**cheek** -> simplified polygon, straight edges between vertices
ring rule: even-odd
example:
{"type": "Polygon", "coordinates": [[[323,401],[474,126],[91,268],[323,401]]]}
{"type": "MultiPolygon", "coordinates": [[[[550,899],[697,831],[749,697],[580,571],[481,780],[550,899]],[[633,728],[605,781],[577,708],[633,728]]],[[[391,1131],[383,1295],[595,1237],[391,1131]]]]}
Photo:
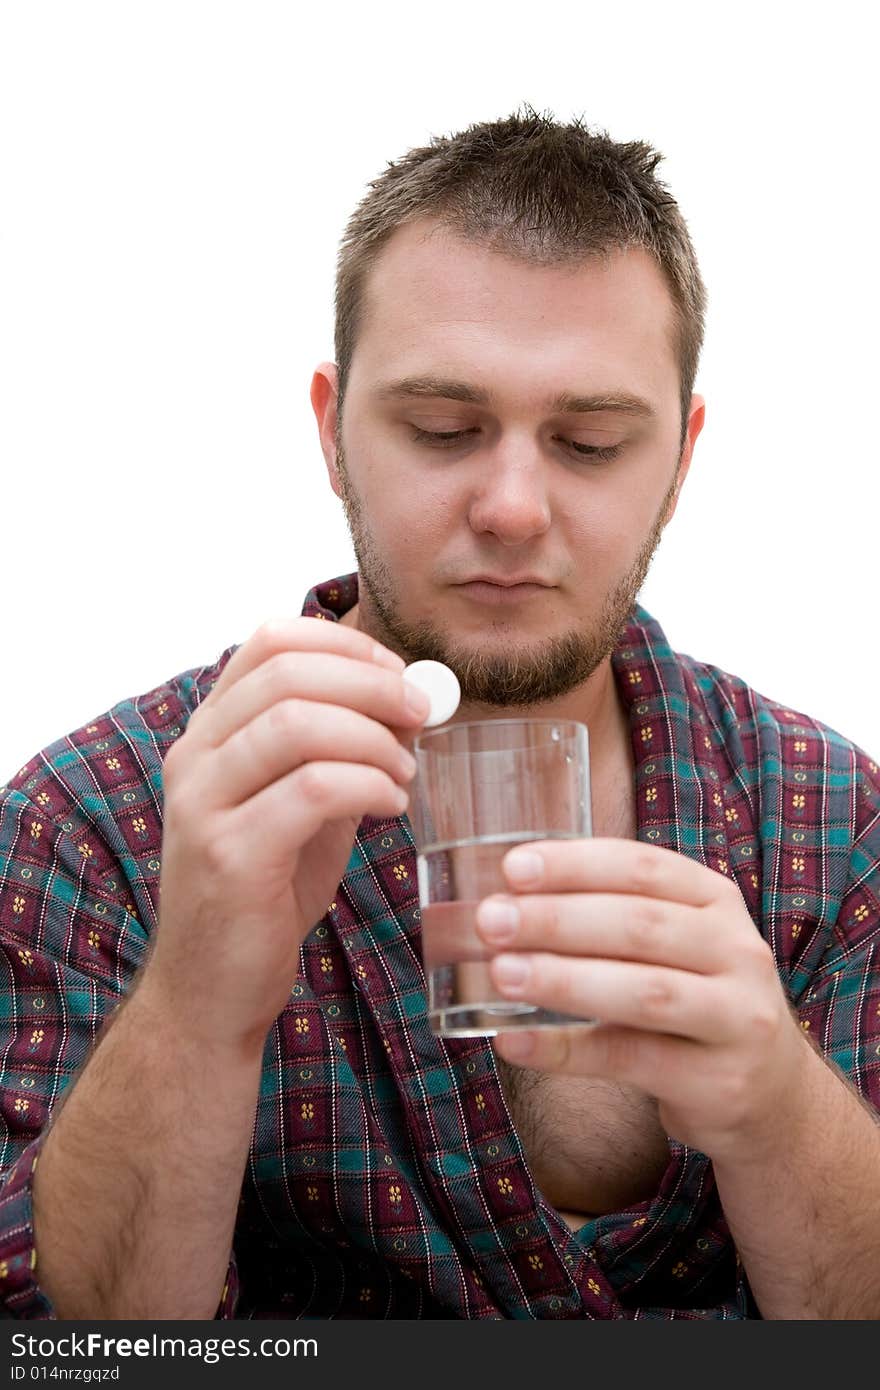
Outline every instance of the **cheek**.
{"type": "Polygon", "coordinates": [[[637,530],[632,497],[616,499],[605,496],[584,498],[576,512],[569,514],[568,532],[577,553],[599,557],[606,557],[612,562],[626,552],[637,530]]]}
{"type": "Polygon", "coordinates": [[[448,475],[439,470],[432,476],[425,471],[418,472],[409,460],[405,463],[396,460],[393,452],[363,469],[362,498],[365,512],[376,530],[381,524],[396,548],[403,544],[411,544],[416,536],[433,534],[442,529],[455,517],[463,515],[461,499],[451,485],[448,475]]]}
{"type": "Polygon", "coordinates": [[[374,542],[382,554],[409,562],[424,561],[442,546],[455,524],[455,505],[446,492],[437,487],[427,487],[423,479],[417,482],[411,478],[398,478],[385,469],[366,480],[362,498],[364,517],[374,542]]]}
{"type": "Polygon", "coordinates": [[[636,561],[651,532],[662,501],[647,486],[635,487],[628,486],[610,493],[582,496],[579,508],[568,515],[566,530],[571,555],[576,569],[583,568],[613,580],[629,571],[636,561]]]}

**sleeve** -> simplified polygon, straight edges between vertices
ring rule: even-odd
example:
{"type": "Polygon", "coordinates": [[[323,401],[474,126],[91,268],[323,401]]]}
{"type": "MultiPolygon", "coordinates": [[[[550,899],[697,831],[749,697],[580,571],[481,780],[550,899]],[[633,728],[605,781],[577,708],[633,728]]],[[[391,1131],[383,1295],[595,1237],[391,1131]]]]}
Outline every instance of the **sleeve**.
{"type": "MultiPolygon", "coordinates": [[[[67,806],[65,820],[55,820],[21,791],[7,787],[0,792],[0,1142],[0,1318],[55,1319],[55,1309],[39,1283],[39,1263],[33,1234],[32,1179],[56,1107],[87,1061],[105,1024],[119,1007],[147,953],[149,937],[128,898],[128,884],[118,863],[113,874],[97,873],[88,860],[99,831],[67,806]]],[[[239,1284],[233,1257],[216,1317],[234,1317],[239,1284]]]]}
{"type": "Polygon", "coordinates": [[[799,1004],[800,1024],[828,1060],[844,1074],[867,1103],[880,1114],[880,774],[876,763],[860,753],[857,760],[856,791],[852,846],[847,883],[826,950],[799,1004]]]}

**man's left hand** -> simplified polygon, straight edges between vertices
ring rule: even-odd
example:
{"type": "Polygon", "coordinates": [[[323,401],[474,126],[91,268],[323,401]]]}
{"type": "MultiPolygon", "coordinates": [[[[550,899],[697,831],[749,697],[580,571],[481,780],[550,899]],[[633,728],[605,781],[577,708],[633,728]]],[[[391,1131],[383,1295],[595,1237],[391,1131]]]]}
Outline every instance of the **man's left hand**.
{"type": "Polygon", "coordinates": [[[658,1099],[661,1121],[670,1136],[717,1159],[758,1154],[764,1144],[772,1145],[789,1111],[795,1115],[815,1057],[786,999],[770,948],[757,931],[734,881],[680,854],[643,843],[611,839],[532,842],[508,853],[502,865],[512,893],[482,900],[477,912],[477,932],[492,950],[491,977],[503,995],[597,1022],[592,1028],[558,1027],[500,1033],[493,1042],[500,1057],[542,1071],[607,1078],[636,1087],[658,1099]],[[490,921],[500,905],[509,925],[493,932],[490,921]],[[534,872],[518,876],[515,866],[532,858],[534,872]]]}

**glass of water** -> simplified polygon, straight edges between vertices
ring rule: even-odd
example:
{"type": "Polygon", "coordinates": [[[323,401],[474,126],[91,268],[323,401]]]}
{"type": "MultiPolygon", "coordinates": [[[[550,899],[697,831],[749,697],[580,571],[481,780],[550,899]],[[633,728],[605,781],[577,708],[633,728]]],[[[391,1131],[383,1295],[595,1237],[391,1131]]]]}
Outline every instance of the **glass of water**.
{"type": "Polygon", "coordinates": [[[475,916],[478,903],[495,892],[510,892],[500,865],[511,848],[535,840],[584,838],[591,834],[588,729],[580,722],[543,719],[501,719],[467,722],[424,731],[414,741],[417,770],[409,811],[417,848],[423,956],[427,980],[429,1020],[433,1032],[446,1036],[492,1035],[511,1028],[584,1024],[584,1020],[499,996],[491,984],[488,963],[493,953],[476,932],[475,916]]]}

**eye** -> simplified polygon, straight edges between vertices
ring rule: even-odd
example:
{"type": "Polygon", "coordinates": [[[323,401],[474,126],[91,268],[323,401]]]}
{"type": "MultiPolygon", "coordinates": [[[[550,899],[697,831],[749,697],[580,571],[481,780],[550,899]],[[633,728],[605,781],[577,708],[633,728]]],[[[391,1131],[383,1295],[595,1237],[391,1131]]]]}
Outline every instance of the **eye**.
{"type": "MultiPolygon", "coordinates": [[[[425,444],[429,447],[444,448],[452,448],[479,432],[477,427],[451,431],[428,431],[411,424],[414,442],[425,444]]],[[[604,447],[581,444],[574,441],[560,439],[559,441],[573,451],[580,457],[594,460],[598,462],[612,462],[621,452],[622,445],[604,447]]]]}
{"type": "Polygon", "coordinates": [[[462,430],[438,432],[424,430],[412,425],[413,437],[416,442],[424,443],[434,447],[449,448],[461,442],[467,437],[478,432],[476,428],[462,430]]]}
{"type": "Polygon", "coordinates": [[[609,462],[617,458],[621,451],[621,445],[603,447],[581,444],[574,441],[562,441],[569,444],[572,449],[580,456],[603,462],[609,462]]]}

